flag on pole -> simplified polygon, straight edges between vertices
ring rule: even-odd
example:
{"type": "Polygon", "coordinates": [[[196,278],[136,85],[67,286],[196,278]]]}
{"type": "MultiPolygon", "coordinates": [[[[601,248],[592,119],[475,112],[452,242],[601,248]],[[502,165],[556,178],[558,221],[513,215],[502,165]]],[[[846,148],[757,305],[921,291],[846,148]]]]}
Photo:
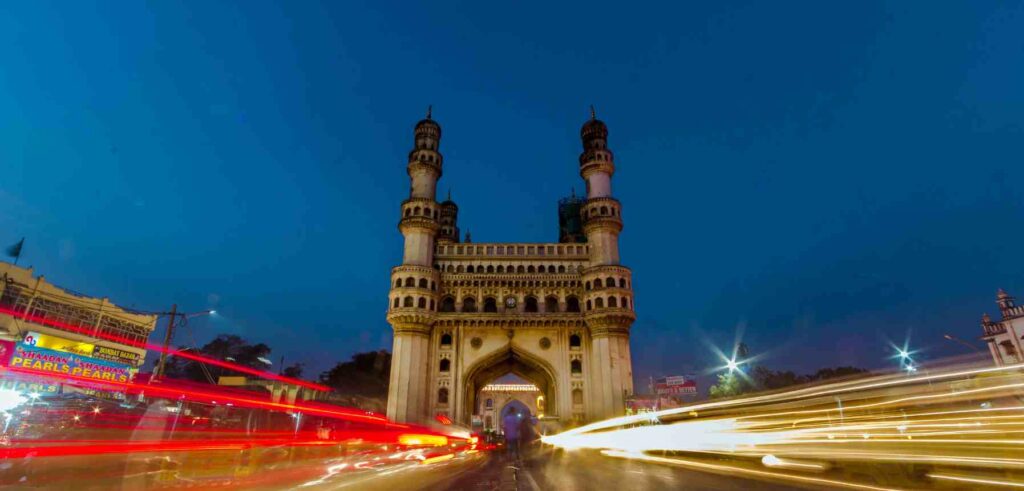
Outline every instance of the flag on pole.
{"type": "Polygon", "coordinates": [[[11,257],[15,258],[15,264],[16,264],[21,255],[25,239],[23,237],[19,242],[11,246],[6,249],[6,254],[11,257]]]}

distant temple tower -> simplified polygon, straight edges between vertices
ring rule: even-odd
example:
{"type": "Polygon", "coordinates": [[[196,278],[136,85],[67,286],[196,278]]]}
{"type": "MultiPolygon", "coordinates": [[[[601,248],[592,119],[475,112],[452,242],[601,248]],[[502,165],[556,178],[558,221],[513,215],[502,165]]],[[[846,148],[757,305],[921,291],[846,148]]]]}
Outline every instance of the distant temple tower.
{"type": "Polygon", "coordinates": [[[996,296],[996,302],[1001,314],[1001,321],[993,321],[987,313],[982,316],[981,326],[983,330],[982,339],[987,342],[994,361],[998,365],[1010,365],[1024,362],[1024,350],[1021,337],[1024,333],[1024,307],[1015,305],[1014,298],[1000,288],[996,296]]]}
{"type": "Polygon", "coordinates": [[[406,240],[402,264],[392,269],[387,319],[395,331],[387,416],[397,422],[414,422],[446,417],[482,430],[485,415],[497,415],[502,408],[484,405],[480,394],[495,379],[511,373],[530,381],[539,393],[535,399],[543,402],[542,420],[580,423],[624,414],[625,402],[633,390],[629,336],[634,319],[631,271],[619,263],[618,237],[623,227],[620,203],[612,197],[611,180],[615,167],[612,154],[607,147],[608,128],[592,114],[581,130],[583,149],[579,159],[580,174],[586,183],[586,197],[559,200],[559,242],[543,243],[473,243],[468,232],[461,243],[457,205],[449,198],[440,204],[435,201],[435,189],[443,167],[438,147],[442,130],[429,115],[417,124],[407,167],[412,184],[409,198],[402,203],[399,228],[406,240]]]}

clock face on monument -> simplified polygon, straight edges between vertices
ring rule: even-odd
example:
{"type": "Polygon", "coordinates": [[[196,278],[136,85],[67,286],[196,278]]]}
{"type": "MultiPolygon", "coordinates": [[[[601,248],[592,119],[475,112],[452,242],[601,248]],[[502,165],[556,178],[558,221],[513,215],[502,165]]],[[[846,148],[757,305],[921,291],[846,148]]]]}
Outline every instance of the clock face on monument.
{"type": "Polygon", "coordinates": [[[511,309],[516,307],[517,301],[515,297],[507,297],[505,300],[505,304],[507,308],[511,309]]]}

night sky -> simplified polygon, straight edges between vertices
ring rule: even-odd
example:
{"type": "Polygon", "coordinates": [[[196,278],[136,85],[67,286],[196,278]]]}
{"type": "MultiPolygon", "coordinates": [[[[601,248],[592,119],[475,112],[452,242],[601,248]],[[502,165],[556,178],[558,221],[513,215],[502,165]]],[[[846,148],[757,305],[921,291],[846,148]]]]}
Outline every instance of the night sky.
{"type": "Polygon", "coordinates": [[[730,347],[737,332],[766,366],[804,371],[846,363],[871,368],[892,365],[890,344],[907,338],[923,359],[937,359],[967,350],[940,337],[945,331],[973,341],[982,312],[995,313],[994,294],[999,286],[1024,297],[1024,149],[1024,6],[1013,2],[669,2],[658,8],[623,10],[621,2],[601,4],[458,2],[196,2],[32,2],[0,3],[0,245],[27,237],[23,261],[55,283],[143,310],[218,308],[221,317],[193,321],[178,343],[203,343],[217,333],[232,333],[273,346],[273,360],[306,361],[311,376],[357,351],[391,347],[391,331],[385,319],[390,268],[400,262],[399,204],[410,190],[405,168],[413,127],[431,103],[443,130],[444,174],[438,196],[450,189],[460,208],[459,225],[477,241],[557,241],[556,199],[584,188],[578,175],[579,131],[592,103],[608,126],[617,167],[612,192],[623,204],[622,261],[634,271],[637,313],[632,339],[636,377],[701,371],[722,364],[707,346],[730,347]]]}

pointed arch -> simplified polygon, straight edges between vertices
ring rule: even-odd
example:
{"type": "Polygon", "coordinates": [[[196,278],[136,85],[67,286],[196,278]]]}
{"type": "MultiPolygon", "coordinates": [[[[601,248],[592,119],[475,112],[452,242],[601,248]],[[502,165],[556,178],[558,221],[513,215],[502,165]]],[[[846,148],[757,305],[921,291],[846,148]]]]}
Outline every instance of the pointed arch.
{"type": "Polygon", "coordinates": [[[463,372],[464,389],[461,396],[462,404],[457,416],[459,420],[468,423],[471,415],[476,408],[476,399],[479,389],[496,378],[507,373],[513,373],[535,384],[541,391],[545,398],[545,407],[550,408],[549,414],[557,416],[553,411],[557,411],[558,406],[557,401],[559,380],[553,367],[546,361],[512,344],[507,344],[482,357],[463,372]]]}

